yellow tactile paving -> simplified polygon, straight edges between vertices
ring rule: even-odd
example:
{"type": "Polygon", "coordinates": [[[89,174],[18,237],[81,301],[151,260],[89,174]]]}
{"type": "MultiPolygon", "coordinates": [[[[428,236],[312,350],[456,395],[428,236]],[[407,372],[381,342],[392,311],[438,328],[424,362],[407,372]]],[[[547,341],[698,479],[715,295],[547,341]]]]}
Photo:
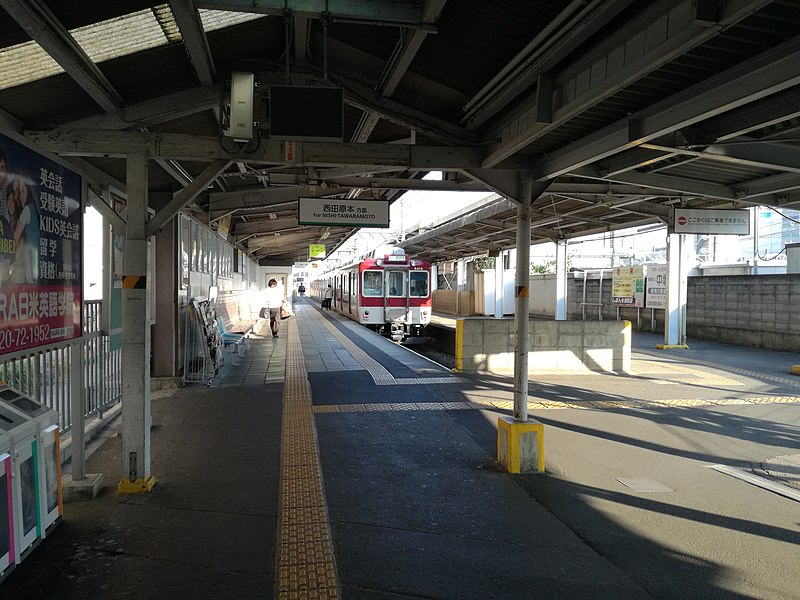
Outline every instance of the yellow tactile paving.
{"type": "Polygon", "coordinates": [[[296,324],[292,319],[287,325],[288,330],[282,430],[277,595],[280,600],[339,600],[341,596],[336,569],[319,458],[319,454],[310,393],[296,324]]]}
{"type": "Polygon", "coordinates": [[[641,359],[635,359],[633,362],[633,369],[636,374],[648,373],[655,369],[660,372],[665,372],[673,376],[664,377],[664,379],[679,379],[685,381],[687,377],[681,377],[680,373],[693,377],[697,377],[702,385],[731,386],[741,386],[745,383],[721,375],[711,374],[705,371],[673,363],[660,361],[641,359]],[[678,375],[672,375],[675,371],[678,375]]]}
{"type": "MultiPolygon", "coordinates": [[[[800,403],[800,396],[770,396],[768,397],[757,397],[707,400],[703,399],[630,400],[571,402],[532,400],[528,402],[529,409],[605,409],[655,407],[689,407],[781,403],[800,403]]],[[[487,400],[474,400],[465,402],[421,403],[392,403],[364,404],[321,405],[313,407],[314,413],[393,412],[415,410],[459,410],[484,409],[513,410],[513,401],[487,400]]]]}

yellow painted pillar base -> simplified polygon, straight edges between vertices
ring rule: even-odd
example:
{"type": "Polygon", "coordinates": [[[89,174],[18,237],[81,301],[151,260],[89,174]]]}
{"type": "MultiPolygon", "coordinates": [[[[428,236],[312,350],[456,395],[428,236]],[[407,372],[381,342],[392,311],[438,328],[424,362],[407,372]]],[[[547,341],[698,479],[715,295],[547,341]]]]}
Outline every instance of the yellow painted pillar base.
{"type": "Polygon", "coordinates": [[[661,349],[659,350],[668,349],[689,349],[688,345],[684,344],[675,344],[671,345],[667,344],[658,344],[657,346],[656,344],[656,349],[661,349]]]}
{"type": "Polygon", "coordinates": [[[796,375],[800,375],[800,365],[792,365],[790,370],[791,374],[796,375]]]}
{"type": "Polygon", "coordinates": [[[515,420],[511,417],[499,417],[498,422],[498,462],[508,473],[522,473],[533,472],[544,473],[545,469],[544,456],[544,425],[534,420],[530,420],[523,422],[515,420]]]}
{"type": "Polygon", "coordinates": [[[117,495],[137,493],[150,492],[156,482],[155,476],[151,475],[146,478],[139,478],[132,482],[127,479],[121,479],[118,485],[116,493],[117,495]]]}

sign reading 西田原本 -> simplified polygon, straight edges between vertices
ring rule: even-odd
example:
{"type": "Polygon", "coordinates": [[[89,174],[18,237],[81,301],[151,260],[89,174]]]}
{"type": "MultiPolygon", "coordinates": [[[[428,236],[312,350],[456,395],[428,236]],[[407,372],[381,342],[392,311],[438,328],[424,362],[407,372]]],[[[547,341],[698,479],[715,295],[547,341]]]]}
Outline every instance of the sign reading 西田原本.
{"type": "Polygon", "coordinates": [[[82,184],[79,176],[61,165],[0,134],[0,225],[2,236],[0,240],[0,355],[37,347],[81,336],[82,184]]]}
{"type": "Polygon", "coordinates": [[[385,228],[389,227],[389,203],[382,200],[359,200],[343,198],[321,198],[299,197],[298,202],[298,224],[303,225],[318,225],[333,226],[385,228]]]}
{"type": "Polygon", "coordinates": [[[612,302],[613,306],[644,307],[644,268],[641,266],[631,266],[629,267],[618,267],[614,269],[612,281],[612,302]]]}
{"type": "Polygon", "coordinates": [[[750,214],[748,210],[720,209],[696,209],[674,208],[674,233],[733,235],[750,235],[750,214]]]}

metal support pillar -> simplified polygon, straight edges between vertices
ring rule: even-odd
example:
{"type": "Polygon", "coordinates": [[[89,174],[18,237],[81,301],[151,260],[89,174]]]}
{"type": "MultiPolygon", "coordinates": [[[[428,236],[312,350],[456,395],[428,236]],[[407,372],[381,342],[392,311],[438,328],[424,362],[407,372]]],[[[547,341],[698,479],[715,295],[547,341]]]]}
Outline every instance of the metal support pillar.
{"type": "Polygon", "coordinates": [[[71,345],[70,350],[70,407],[72,422],[71,434],[72,438],[71,449],[71,469],[73,481],[81,481],[86,478],[85,459],[85,412],[84,393],[85,387],[83,379],[84,372],[83,349],[81,342],[71,345]]]}
{"type": "Polygon", "coordinates": [[[494,317],[500,320],[503,316],[504,269],[504,253],[501,251],[495,259],[495,279],[494,283],[495,289],[495,298],[494,317]]]}
{"type": "Polygon", "coordinates": [[[686,271],[687,263],[685,255],[685,235],[670,233],[667,236],[667,251],[668,273],[666,296],[665,323],[665,329],[664,346],[680,346],[686,344],[686,325],[685,318],[687,291],[687,280],[686,271]]]}
{"type": "Polygon", "coordinates": [[[140,155],[129,155],[127,159],[127,204],[128,214],[123,265],[122,315],[123,319],[122,372],[123,391],[122,398],[122,448],[121,467],[122,477],[116,493],[130,493],[150,491],[155,481],[150,471],[151,452],[150,443],[151,411],[150,382],[150,306],[146,284],[148,261],[148,247],[146,233],[148,202],[147,192],[148,174],[147,157],[140,155]]]}
{"type": "Polygon", "coordinates": [[[558,240],[556,243],[556,277],[555,320],[567,320],[567,244],[566,240],[558,240]]]}
{"type": "Polygon", "coordinates": [[[515,289],[515,328],[516,334],[514,364],[514,410],[513,415],[515,420],[525,422],[528,417],[528,360],[529,346],[528,342],[529,322],[529,283],[531,220],[530,211],[532,199],[531,176],[523,179],[522,192],[520,202],[517,207],[516,226],[516,256],[515,289]]]}

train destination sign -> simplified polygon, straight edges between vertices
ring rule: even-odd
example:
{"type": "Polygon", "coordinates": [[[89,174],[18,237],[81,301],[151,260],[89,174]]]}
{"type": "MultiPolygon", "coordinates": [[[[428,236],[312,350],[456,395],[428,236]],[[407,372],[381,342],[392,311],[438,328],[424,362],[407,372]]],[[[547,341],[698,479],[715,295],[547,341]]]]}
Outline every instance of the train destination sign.
{"type": "Polygon", "coordinates": [[[343,198],[319,198],[299,197],[298,202],[298,224],[303,225],[313,225],[355,227],[389,228],[389,203],[385,201],[373,200],[359,200],[343,198]]]}
{"type": "Polygon", "coordinates": [[[674,233],[733,235],[750,235],[750,213],[746,210],[714,209],[696,209],[674,208],[674,233]]]}

